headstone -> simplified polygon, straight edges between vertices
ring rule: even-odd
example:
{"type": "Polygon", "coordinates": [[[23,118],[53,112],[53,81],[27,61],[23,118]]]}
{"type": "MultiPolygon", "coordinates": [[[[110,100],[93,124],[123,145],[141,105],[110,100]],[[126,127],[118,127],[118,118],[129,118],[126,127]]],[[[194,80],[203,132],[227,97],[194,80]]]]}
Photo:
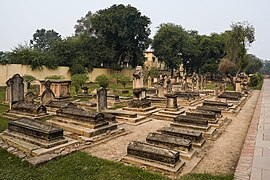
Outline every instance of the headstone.
{"type": "Polygon", "coordinates": [[[237,81],[239,80],[235,81],[235,91],[237,92],[241,92],[241,81],[237,81]]]}
{"type": "Polygon", "coordinates": [[[170,78],[168,78],[166,82],[167,83],[166,86],[166,92],[167,94],[172,92],[172,87],[170,78]]]}
{"type": "Polygon", "coordinates": [[[107,90],[104,88],[100,88],[97,93],[97,111],[99,112],[103,110],[107,109],[107,90]]]}
{"type": "Polygon", "coordinates": [[[46,80],[44,83],[46,89],[45,90],[42,94],[41,97],[41,102],[44,106],[48,101],[53,100],[55,99],[55,95],[51,89],[50,88],[51,84],[50,80],[46,80]]]}
{"type": "Polygon", "coordinates": [[[25,101],[28,102],[32,102],[32,104],[37,97],[33,92],[28,92],[25,96],[25,101]]]}
{"type": "Polygon", "coordinates": [[[161,98],[165,97],[164,94],[164,89],[163,84],[159,84],[161,85],[158,85],[158,91],[157,89],[158,93],[158,97],[163,97],[161,98]]]}
{"type": "Polygon", "coordinates": [[[24,86],[23,79],[19,74],[15,74],[12,78],[9,79],[6,83],[8,87],[8,88],[6,89],[10,91],[7,93],[10,97],[8,98],[10,103],[10,109],[13,104],[20,101],[24,101],[24,86]]]}
{"type": "Polygon", "coordinates": [[[133,89],[139,88],[143,88],[144,87],[143,84],[143,77],[144,75],[143,70],[141,66],[137,66],[134,73],[133,74],[133,89]]]}
{"type": "Polygon", "coordinates": [[[153,86],[152,83],[152,79],[149,75],[148,80],[148,88],[152,87],[153,86]]]}

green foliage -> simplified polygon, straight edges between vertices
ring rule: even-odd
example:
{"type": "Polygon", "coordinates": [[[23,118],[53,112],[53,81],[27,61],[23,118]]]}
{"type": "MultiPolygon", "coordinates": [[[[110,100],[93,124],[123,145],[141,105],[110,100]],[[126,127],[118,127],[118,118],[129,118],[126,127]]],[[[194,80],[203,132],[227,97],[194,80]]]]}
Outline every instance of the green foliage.
{"type": "Polygon", "coordinates": [[[113,74],[112,74],[111,78],[114,82],[115,80],[117,84],[119,83],[119,79],[123,76],[119,73],[115,73],[113,74]]]}
{"type": "Polygon", "coordinates": [[[159,72],[157,68],[151,68],[148,72],[148,73],[151,78],[155,78],[158,77],[159,72]]]}
{"type": "Polygon", "coordinates": [[[246,57],[247,50],[255,40],[255,28],[247,22],[236,22],[238,23],[233,23],[231,26],[232,29],[226,33],[228,34],[226,44],[226,50],[227,54],[226,56],[228,59],[236,64],[238,69],[238,73],[237,74],[247,66],[247,55],[246,57]]]}
{"type": "Polygon", "coordinates": [[[46,76],[45,79],[50,79],[61,80],[65,79],[65,77],[61,75],[48,75],[50,76],[46,76]]]}
{"type": "Polygon", "coordinates": [[[256,89],[261,89],[263,82],[263,77],[260,73],[257,73],[253,74],[250,78],[250,86],[251,86],[256,89]]]}
{"type": "Polygon", "coordinates": [[[110,82],[110,78],[107,76],[103,74],[98,76],[97,76],[95,80],[101,87],[106,88],[109,86],[110,82]]]}
{"type": "Polygon", "coordinates": [[[182,57],[181,57],[183,53],[184,47],[187,43],[188,37],[187,33],[180,25],[176,25],[171,23],[166,23],[168,24],[162,24],[160,25],[156,34],[154,37],[152,44],[152,48],[154,49],[154,53],[157,58],[165,62],[166,66],[173,71],[173,69],[179,68],[179,64],[180,65],[182,61],[182,57]]]}
{"type": "Polygon", "coordinates": [[[6,52],[0,51],[0,64],[10,64],[10,60],[9,56],[10,52],[6,52]]]}
{"type": "Polygon", "coordinates": [[[26,80],[27,86],[28,90],[29,89],[32,82],[36,81],[36,78],[34,76],[30,75],[24,75],[23,78],[25,82],[26,80]]]}
{"type": "Polygon", "coordinates": [[[220,72],[226,75],[233,74],[234,74],[237,69],[237,65],[232,61],[228,60],[230,59],[224,58],[220,61],[219,66],[219,72],[220,72]]]}
{"type": "Polygon", "coordinates": [[[150,41],[148,37],[150,34],[150,19],[147,17],[142,15],[136,8],[129,5],[126,6],[121,4],[119,5],[114,5],[106,9],[100,10],[93,15],[87,14],[87,19],[84,19],[85,24],[83,30],[88,32],[87,30],[93,29],[94,35],[101,39],[104,43],[106,48],[111,53],[111,57],[103,64],[108,64],[110,68],[119,67],[124,61],[127,62],[133,67],[143,64],[144,58],[143,51],[148,48],[150,41]]]}
{"type": "Polygon", "coordinates": [[[83,73],[85,74],[76,74],[72,75],[71,79],[72,81],[72,85],[74,85],[76,94],[78,94],[79,89],[84,86],[84,85],[88,79],[88,78],[87,74],[83,73]]]}
{"type": "Polygon", "coordinates": [[[263,67],[263,63],[261,59],[257,58],[255,55],[249,54],[247,56],[247,60],[248,64],[245,71],[247,72],[245,73],[251,74],[255,74],[253,73],[259,72],[259,70],[263,67]]]}
{"type": "Polygon", "coordinates": [[[125,89],[126,84],[129,82],[130,82],[130,77],[126,76],[124,76],[122,75],[118,81],[120,82],[118,83],[121,83],[125,89]]]}
{"type": "Polygon", "coordinates": [[[261,73],[266,75],[270,75],[270,60],[266,60],[263,62],[263,66],[261,70],[260,71],[261,73]]]}

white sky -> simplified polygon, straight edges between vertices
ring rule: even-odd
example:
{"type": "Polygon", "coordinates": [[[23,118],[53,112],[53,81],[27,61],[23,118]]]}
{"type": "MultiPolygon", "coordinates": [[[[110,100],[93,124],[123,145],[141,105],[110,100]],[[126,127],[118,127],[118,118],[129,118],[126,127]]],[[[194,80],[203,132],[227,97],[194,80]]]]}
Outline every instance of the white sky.
{"type": "Polygon", "coordinates": [[[53,29],[59,33],[64,37],[74,34],[74,26],[77,20],[86,14],[89,10],[93,12],[109,7],[114,4],[130,4],[135,7],[145,15],[149,17],[152,21],[151,28],[152,32],[150,37],[154,36],[156,29],[160,24],[169,22],[181,25],[188,30],[192,29],[197,31],[201,34],[209,34],[213,32],[219,33],[229,29],[232,22],[247,21],[255,27],[255,34],[256,40],[248,52],[251,53],[262,59],[266,59],[270,60],[270,48],[269,44],[270,36],[270,0],[180,0],[169,0],[165,1],[161,0],[48,0],[44,1],[38,0],[0,0],[0,51],[9,51],[18,45],[29,41],[37,29],[53,29]]]}

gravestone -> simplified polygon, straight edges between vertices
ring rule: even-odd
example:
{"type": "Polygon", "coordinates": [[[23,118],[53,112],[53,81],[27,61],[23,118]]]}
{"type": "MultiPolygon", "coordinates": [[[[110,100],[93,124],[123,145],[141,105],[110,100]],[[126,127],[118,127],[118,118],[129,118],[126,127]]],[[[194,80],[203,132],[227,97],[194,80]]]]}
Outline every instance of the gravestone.
{"type": "Polygon", "coordinates": [[[10,104],[10,109],[13,104],[20,101],[24,101],[24,85],[23,78],[18,74],[16,74],[6,82],[7,86],[7,90],[10,92],[7,92],[9,99],[8,97],[10,104]]]}
{"type": "Polygon", "coordinates": [[[148,88],[152,87],[153,86],[152,83],[152,79],[149,75],[148,80],[148,88]]]}
{"type": "Polygon", "coordinates": [[[237,81],[239,80],[235,81],[235,91],[237,92],[241,92],[241,81],[237,81]]]}
{"type": "Polygon", "coordinates": [[[170,78],[168,78],[166,82],[167,83],[166,86],[166,92],[167,94],[172,92],[172,87],[170,78]]]}
{"type": "Polygon", "coordinates": [[[104,88],[100,88],[97,92],[97,111],[99,112],[103,110],[107,109],[107,90],[104,88]]]}
{"type": "Polygon", "coordinates": [[[28,92],[25,96],[25,101],[28,102],[32,102],[32,104],[37,97],[33,92],[28,92]]]}
{"type": "Polygon", "coordinates": [[[192,116],[181,115],[177,116],[175,119],[174,117],[174,122],[177,122],[187,124],[194,124],[198,126],[208,126],[208,119],[204,118],[194,117],[192,116]]]}
{"type": "Polygon", "coordinates": [[[46,88],[44,92],[42,93],[41,98],[41,103],[44,105],[51,100],[54,100],[55,99],[55,95],[51,89],[50,90],[51,84],[50,80],[46,80],[44,83],[44,84],[46,88]]]}
{"type": "MultiPolygon", "coordinates": [[[[69,98],[71,97],[70,93],[71,85],[71,80],[58,80],[53,79],[49,80],[51,84],[50,87],[51,90],[54,94],[56,99],[62,99],[69,98]]],[[[40,80],[40,94],[42,94],[46,89],[46,84],[44,83],[48,80],[40,80]]]]}

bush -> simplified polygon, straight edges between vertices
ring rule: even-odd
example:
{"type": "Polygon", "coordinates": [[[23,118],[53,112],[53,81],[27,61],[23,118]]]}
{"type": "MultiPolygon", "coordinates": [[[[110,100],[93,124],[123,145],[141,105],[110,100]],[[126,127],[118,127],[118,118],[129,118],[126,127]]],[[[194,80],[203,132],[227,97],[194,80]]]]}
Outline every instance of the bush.
{"type": "Polygon", "coordinates": [[[155,78],[158,77],[159,72],[157,68],[151,68],[148,73],[151,78],[155,78]]]}
{"type": "Polygon", "coordinates": [[[120,79],[122,76],[120,73],[114,73],[111,77],[111,79],[116,81],[117,85],[118,84],[120,79]]]}
{"type": "Polygon", "coordinates": [[[65,77],[61,75],[49,75],[51,76],[46,76],[45,79],[53,79],[58,80],[65,79],[65,77]]]}
{"type": "Polygon", "coordinates": [[[37,79],[33,76],[31,75],[24,75],[23,78],[24,80],[27,84],[27,89],[29,89],[32,82],[33,82],[37,79]]]}
{"type": "Polygon", "coordinates": [[[255,73],[255,75],[254,73],[252,77],[251,75],[250,82],[250,86],[253,87],[258,88],[256,89],[261,89],[261,87],[263,83],[263,76],[259,73],[255,73]]]}
{"type": "Polygon", "coordinates": [[[73,86],[74,84],[76,94],[78,94],[79,89],[84,86],[84,85],[88,79],[88,78],[87,74],[83,73],[85,74],[76,74],[72,75],[71,79],[72,81],[73,86]]]}
{"type": "Polygon", "coordinates": [[[130,82],[130,77],[126,76],[121,76],[119,80],[118,79],[119,83],[121,83],[122,84],[125,89],[126,84],[129,82],[130,82]]]}
{"type": "Polygon", "coordinates": [[[106,88],[107,88],[110,82],[109,76],[108,78],[107,76],[102,74],[102,75],[97,76],[95,80],[101,87],[106,88]]]}

